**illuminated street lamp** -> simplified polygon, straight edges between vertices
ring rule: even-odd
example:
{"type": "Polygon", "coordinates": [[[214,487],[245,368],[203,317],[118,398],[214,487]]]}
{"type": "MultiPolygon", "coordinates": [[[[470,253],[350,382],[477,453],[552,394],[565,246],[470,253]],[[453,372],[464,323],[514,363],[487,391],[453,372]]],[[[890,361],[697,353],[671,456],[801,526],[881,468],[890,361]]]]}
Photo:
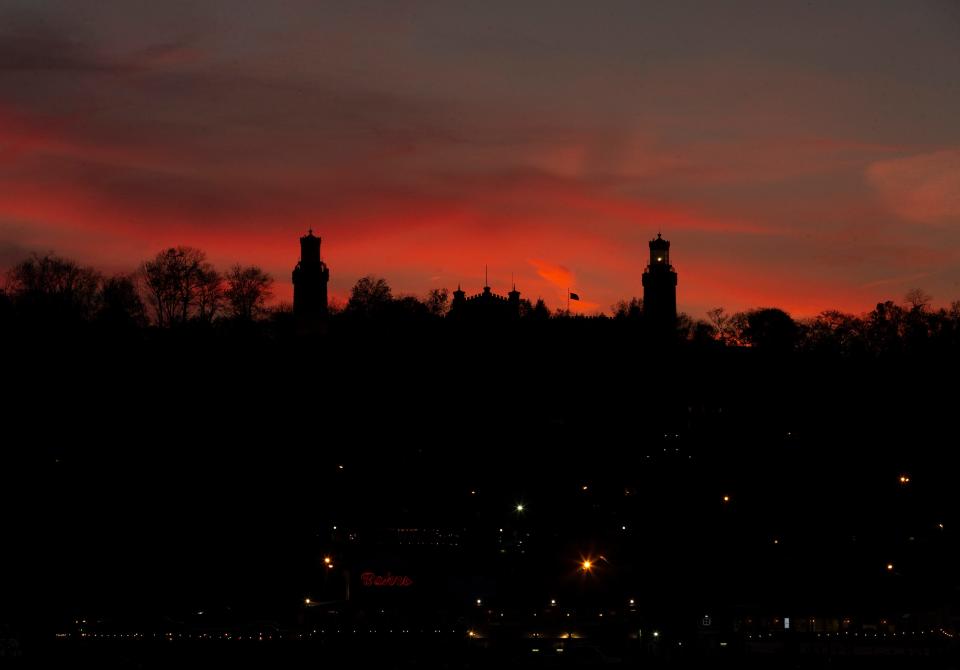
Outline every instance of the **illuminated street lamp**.
{"type": "Polygon", "coordinates": [[[522,503],[518,503],[515,508],[517,513],[522,513],[525,509],[523,504],[522,503]]]}
{"type": "Polygon", "coordinates": [[[589,573],[594,567],[594,562],[590,559],[584,559],[581,563],[581,568],[585,573],[589,573]]]}

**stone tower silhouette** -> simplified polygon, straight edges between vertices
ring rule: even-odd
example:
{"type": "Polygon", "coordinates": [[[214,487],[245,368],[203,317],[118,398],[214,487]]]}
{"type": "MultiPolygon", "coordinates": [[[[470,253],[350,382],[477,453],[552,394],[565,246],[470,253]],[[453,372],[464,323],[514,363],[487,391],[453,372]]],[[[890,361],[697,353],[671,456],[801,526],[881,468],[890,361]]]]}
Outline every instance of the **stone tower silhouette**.
{"type": "Polygon", "coordinates": [[[321,237],[314,236],[311,228],[306,236],[300,237],[301,256],[292,274],[294,289],[294,316],[298,324],[307,326],[324,322],[328,314],[327,288],[329,277],[329,269],[321,259],[320,253],[321,237]]]}
{"type": "Polygon", "coordinates": [[[642,283],[644,288],[643,307],[644,319],[651,330],[669,333],[675,327],[677,318],[676,301],[677,274],[669,260],[670,243],[658,233],[656,238],[649,242],[650,254],[649,263],[642,276],[642,283]]]}

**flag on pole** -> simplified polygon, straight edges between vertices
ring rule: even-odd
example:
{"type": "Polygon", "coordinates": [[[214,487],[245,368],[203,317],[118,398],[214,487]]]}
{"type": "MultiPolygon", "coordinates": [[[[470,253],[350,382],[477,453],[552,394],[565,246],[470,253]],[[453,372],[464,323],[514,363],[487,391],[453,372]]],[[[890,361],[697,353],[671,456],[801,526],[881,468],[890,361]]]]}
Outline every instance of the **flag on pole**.
{"type": "Polygon", "coordinates": [[[579,295],[575,293],[571,292],[569,294],[569,299],[579,301],[580,299],[579,295]]]}

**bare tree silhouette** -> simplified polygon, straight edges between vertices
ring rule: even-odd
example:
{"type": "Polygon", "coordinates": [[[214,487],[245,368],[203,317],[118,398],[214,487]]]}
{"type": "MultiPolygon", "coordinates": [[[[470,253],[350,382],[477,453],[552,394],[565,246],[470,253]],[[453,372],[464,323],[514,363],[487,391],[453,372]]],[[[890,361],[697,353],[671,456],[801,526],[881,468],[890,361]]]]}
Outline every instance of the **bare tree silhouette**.
{"type": "Polygon", "coordinates": [[[145,262],[142,267],[142,274],[147,291],[148,301],[153,309],[157,325],[161,327],[169,327],[184,323],[194,317],[207,321],[212,320],[219,308],[223,295],[222,281],[219,274],[206,259],[206,254],[201,250],[186,246],[180,246],[159,252],[153,260],[145,262]]]}
{"type": "Polygon", "coordinates": [[[274,280],[270,275],[257,266],[250,266],[244,267],[235,263],[226,274],[227,286],[225,294],[228,312],[232,317],[246,321],[251,321],[264,315],[267,311],[266,304],[272,294],[271,290],[274,280]]]}
{"type": "Polygon", "coordinates": [[[932,296],[921,288],[914,288],[905,293],[904,302],[910,307],[911,311],[920,312],[925,311],[929,306],[932,300],[932,296]]]}
{"type": "Polygon", "coordinates": [[[440,317],[445,315],[449,308],[449,291],[445,288],[432,289],[428,292],[424,302],[430,314],[434,316],[440,317]]]}
{"type": "Polygon", "coordinates": [[[6,288],[18,309],[42,320],[82,320],[92,316],[98,305],[101,276],[94,268],[81,266],[77,262],[48,253],[42,256],[35,253],[8,270],[6,288]]]}

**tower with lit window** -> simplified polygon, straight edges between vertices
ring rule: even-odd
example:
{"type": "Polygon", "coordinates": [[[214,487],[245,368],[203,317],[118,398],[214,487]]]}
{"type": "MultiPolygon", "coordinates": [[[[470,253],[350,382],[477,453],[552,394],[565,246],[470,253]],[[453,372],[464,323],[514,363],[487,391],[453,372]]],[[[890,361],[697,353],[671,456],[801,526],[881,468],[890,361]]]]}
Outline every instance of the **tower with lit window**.
{"type": "Polygon", "coordinates": [[[312,228],[306,236],[300,237],[301,254],[300,259],[293,271],[292,278],[294,289],[293,307],[295,320],[302,325],[319,324],[325,322],[328,312],[327,288],[329,277],[329,269],[321,259],[320,252],[321,238],[313,235],[312,228]]]}
{"type": "Polygon", "coordinates": [[[642,283],[644,288],[643,305],[644,320],[652,330],[671,332],[675,325],[677,316],[676,303],[677,274],[669,260],[670,241],[663,240],[659,232],[656,238],[649,242],[650,256],[649,263],[642,276],[642,283]]]}

